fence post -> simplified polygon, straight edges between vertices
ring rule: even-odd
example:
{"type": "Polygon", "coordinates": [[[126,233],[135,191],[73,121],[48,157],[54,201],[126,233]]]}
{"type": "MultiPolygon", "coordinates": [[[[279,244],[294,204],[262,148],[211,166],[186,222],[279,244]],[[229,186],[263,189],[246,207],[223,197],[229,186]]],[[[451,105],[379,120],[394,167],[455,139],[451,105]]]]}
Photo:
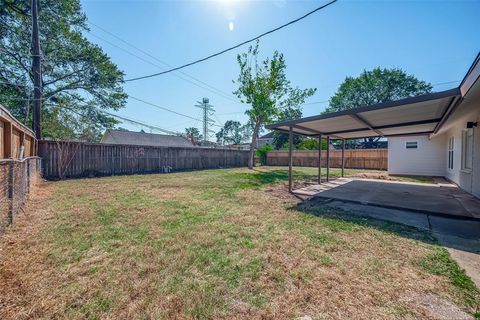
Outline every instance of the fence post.
{"type": "Polygon", "coordinates": [[[31,193],[30,192],[30,159],[28,159],[26,160],[27,168],[27,185],[26,190],[27,188],[27,194],[31,193]]]}
{"type": "Polygon", "coordinates": [[[14,162],[12,159],[9,163],[8,193],[9,202],[8,223],[11,224],[13,223],[14,207],[14,162]]]}

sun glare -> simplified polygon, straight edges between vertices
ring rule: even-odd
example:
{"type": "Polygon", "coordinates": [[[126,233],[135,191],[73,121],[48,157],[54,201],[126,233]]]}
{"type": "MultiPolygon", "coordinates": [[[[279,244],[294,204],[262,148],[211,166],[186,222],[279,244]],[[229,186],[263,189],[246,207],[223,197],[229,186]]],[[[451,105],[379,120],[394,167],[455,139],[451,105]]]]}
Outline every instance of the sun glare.
{"type": "Polygon", "coordinates": [[[229,24],[229,30],[232,31],[234,30],[234,25],[233,21],[230,21],[229,24]]]}
{"type": "Polygon", "coordinates": [[[235,0],[218,0],[221,4],[228,5],[232,4],[235,0]]]}

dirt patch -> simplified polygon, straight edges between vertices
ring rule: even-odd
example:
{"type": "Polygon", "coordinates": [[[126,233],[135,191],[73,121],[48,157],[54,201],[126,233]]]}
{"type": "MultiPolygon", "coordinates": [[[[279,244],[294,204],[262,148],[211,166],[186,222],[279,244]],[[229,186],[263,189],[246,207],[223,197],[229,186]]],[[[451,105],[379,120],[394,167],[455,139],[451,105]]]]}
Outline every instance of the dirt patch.
{"type": "MultiPolygon", "coordinates": [[[[309,197],[299,195],[295,195],[289,192],[288,187],[288,183],[282,183],[278,183],[270,185],[263,189],[263,191],[272,196],[280,200],[284,203],[295,204],[299,203],[307,199],[309,197]]],[[[295,183],[295,188],[298,189],[310,186],[314,183],[303,182],[295,183]]]]}
{"type": "Polygon", "coordinates": [[[395,178],[390,176],[385,172],[365,172],[363,173],[356,173],[351,176],[353,177],[367,179],[375,179],[392,181],[396,180],[395,178]]]}

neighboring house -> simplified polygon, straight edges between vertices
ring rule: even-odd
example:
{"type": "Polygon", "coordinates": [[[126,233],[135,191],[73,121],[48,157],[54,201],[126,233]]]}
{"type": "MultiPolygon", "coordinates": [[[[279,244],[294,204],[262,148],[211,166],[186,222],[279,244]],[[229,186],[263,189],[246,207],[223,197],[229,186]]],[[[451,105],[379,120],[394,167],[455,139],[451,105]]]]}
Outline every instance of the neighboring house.
{"type": "Polygon", "coordinates": [[[195,147],[190,140],[182,136],[167,135],[138,132],[122,130],[107,130],[99,143],[110,144],[135,145],[149,146],[166,147],[195,147]]]}
{"type": "MultiPolygon", "coordinates": [[[[255,149],[261,148],[262,147],[266,145],[272,145],[273,143],[273,131],[269,133],[259,137],[256,141],[255,144],[255,149]]],[[[232,149],[241,150],[250,150],[251,143],[249,142],[247,143],[236,144],[228,145],[227,147],[232,149]]]]}
{"type": "Polygon", "coordinates": [[[442,176],[455,183],[468,192],[480,198],[480,74],[480,54],[474,62],[459,87],[459,95],[451,100],[443,115],[439,114],[443,119],[431,134],[426,135],[410,136],[402,136],[389,138],[388,148],[389,152],[388,171],[392,174],[442,176]]]}
{"type": "Polygon", "coordinates": [[[268,129],[314,137],[328,137],[339,140],[356,139],[367,137],[388,137],[388,170],[389,174],[407,175],[442,176],[457,184],[460,188],[480,198],[480,53],[476,58],[460,85],[456,88],[374,105],[361,107],[349,110],[319,115],[268,125],[268,129]]]}
{"type": "Polygon", "coordinates": [[[273,143],[273,131],[269,133],[259,137],[256,142],[256,148],[260,148],[266,145],[272,145],[273,143]]]}

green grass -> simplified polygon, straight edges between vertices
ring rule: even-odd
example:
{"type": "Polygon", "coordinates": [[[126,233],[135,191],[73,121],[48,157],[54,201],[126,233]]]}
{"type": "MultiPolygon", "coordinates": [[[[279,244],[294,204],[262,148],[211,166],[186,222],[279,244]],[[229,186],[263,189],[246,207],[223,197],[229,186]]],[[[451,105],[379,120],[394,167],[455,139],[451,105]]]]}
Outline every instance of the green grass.
{"type": "MultiPolygon", "coordinates": [[[[429,234],[412,228],[376,220],[357,218],[318,203],[299,203],[286,192],[287,171],[283,168],[260,168],[254,171],[244,169],[214,170],[175,174],[112,177],[58,182],[52,185],[52,192],[47,201],[42,202],[42,212],[48,213],[37,235],[28,235],[36,240],[27,247],[41,255],[40,264],[31,266],[32,255],[25,255],[26,248],[18,247],[18,252],[8,251],[15,259],[11,265],[13,274],[28,274],[23,283],[23,297],[18,304],[19,312],[28,312],[35,318],[221,318],[294,318],[299,316],[385,318],[405,314],[421,317],[422,313],[398,300],[402,294],[415,290],[420,293],[438,292],[473,315],[479,300],[472,283],[444,251],[440,251],[429,234]],[[41,304],[29,304],[39,299],[53,303],[57,308],[43,308],[41,304]],[[268,191],[273,185],[282,197],[268,191]],[[343,301],[349,299],[348,307],[343,301]]],[[[295,179],[316,179],[315,168],[295,168],[295,179]]],[[[16,279],[10,274],[4,284],[11,295],[16,279]]],[[[340,170],[332,169],[331,176],[340,176],[340,170]]],[[[347,174],[359,173],[354,170],[346,170],[347,174]]],[[[6,296],[11,306],[14,298],[6,296]]]]}
{"type": "Polygon", "coordinates": [[[465,303],[473,307],[479,308],[478,303],[480,292],[471,279],[466,274],[464,270],[460,268],[454,260],[450,258],[448,251],[444,248],[438,247],[433,249],[431,253],[430,253],[419,261],[420,266],[425,270],[430,273],[447,277],[450,281],[462,294],[465,300],[465,303]]]}

